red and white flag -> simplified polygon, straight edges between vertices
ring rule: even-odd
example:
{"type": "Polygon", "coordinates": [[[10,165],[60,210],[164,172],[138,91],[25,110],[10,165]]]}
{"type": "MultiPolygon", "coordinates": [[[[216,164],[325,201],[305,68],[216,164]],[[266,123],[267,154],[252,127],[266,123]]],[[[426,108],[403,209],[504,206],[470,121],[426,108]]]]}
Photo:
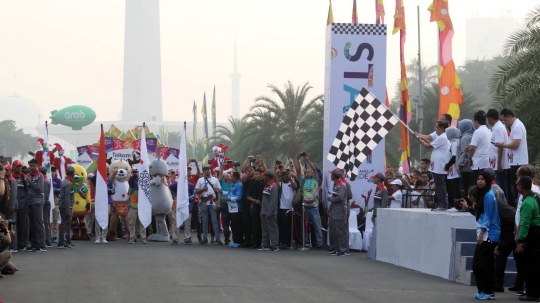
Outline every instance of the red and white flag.
{"type": "Polygon", "coordinates": [[[100,227],[104,229],[108,227],[108,213],[109,215],[108,207],[108,191],[107,186],[108,182],[107,175],[107,162],[106,164],[107,156],[105,142],[105,138],[104,134],[103,125],[101,125],[100,145],[98,149],[98,158],[96,179],[95,190],[95,214],[96,220],[100,227]]]}

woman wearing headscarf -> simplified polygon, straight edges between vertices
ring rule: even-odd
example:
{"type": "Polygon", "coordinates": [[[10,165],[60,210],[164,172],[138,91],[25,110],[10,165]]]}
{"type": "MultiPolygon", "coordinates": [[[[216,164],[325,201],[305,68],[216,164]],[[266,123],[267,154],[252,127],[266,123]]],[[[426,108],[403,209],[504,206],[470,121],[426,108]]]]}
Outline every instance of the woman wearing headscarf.
{"type": "Polygon", "coordinates": [[[472,169],[471,167],[468,153],[463,150],[470,144],[473,134],[475,130],[473,122],[469,119],[465,119],[458,122],[458,128],[461,133],[461,138],[458,147],[457,164],[460,176],[461,176],[463,187],[466,190],[475,183],[476,180],[471,180],[472,176],[472,169]]]}
{"type": "Polygon", "coordinates": [[[477,229],[477,245],[474,253],[473,262],[473,272],[476,279],[478,291],[475,295],[475,298],[484,300],[489,299],[495,299],[494,290],[494,272],[495,268],[494,249],[498,244],[501,230],[501,226],[496,199],[491,186],[491,175],[487,172],[483,171],[478,174],[477,181],[477,204],[475,210],[477,229]]]}
{"type": "Polygon", "coordinates": [[[454,127],[450,127],[445,130],[447,137],[450,142],[450,157],[449,161],[445,166],[445,171],[447,171],[447,177],[446,184],[448,196],[448,208],[452,208],[459,204],[461,197],[461,180],[460,175],[458,171],[457,165],[458,161],[458,148],[460,141],[461,134],[460,130],[454,127]]]}

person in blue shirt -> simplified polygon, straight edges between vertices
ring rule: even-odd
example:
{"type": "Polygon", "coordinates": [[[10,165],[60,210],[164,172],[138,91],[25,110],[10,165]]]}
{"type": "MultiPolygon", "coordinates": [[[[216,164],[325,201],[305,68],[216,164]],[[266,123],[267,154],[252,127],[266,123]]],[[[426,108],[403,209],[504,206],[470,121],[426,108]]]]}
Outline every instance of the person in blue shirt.
{"type": "MultiPolygon", "coordinates": [[[[243,186],[242,182],[240,180],[240,173],[236,171],[232,173],[230,178],[231,182],[230,184],[232,185],[227,195],[222,196],[222,201],[226,201],[226,205],[222,203],[222,208],[227,207],[228,212],[230,221],[226,221],[224,216],[224,225],[228,227],[229,222],[232,230],[232,236],[233,242],[229,246],[233,248],[238,248],[241,244],[243,239],[242,220],[242,208],[243,186]]],[[[225,240],[228,240],[227,236],[225,240]]]]}
{"type": "Polygon", "coordinates": [[[477,236],[477,244],[473,259],[473,272],[476,279],[478,291],[475,295],[476,299],[486,300],[491,299],[495,299],[494,290],[495,277],[494,275],[495,265],[494,252],[495,248],[498,244],[501,231],[501,224],[494,192],[491,188],[491,176],[486,170],[478,173],[477,182],[476,210],[477,236]]]}

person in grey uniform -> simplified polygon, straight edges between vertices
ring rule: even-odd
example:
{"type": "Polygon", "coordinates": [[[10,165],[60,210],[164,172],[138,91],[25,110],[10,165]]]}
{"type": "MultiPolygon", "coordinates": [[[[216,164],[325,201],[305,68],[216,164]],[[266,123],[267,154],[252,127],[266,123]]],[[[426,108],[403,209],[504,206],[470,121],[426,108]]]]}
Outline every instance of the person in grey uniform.
{"type": "Polygon", "coordinates": [[[274,181],[274,174],[272,170],[266,170],[264,176],[266,183],[263,191],[263,195],[261,205],[261,217],[262,239],[261,247],[257,250],[263,251],[267,251],[271,249],[273,251],[279,251],[279,234],[277,222],[278,194],[278,189],[274,181]]]}
{"type": "Polygon", "coordinates": [[[22,172],[23,163],[19,160],[15,160],[12,165],[12,175],[17,185],[16,196],[17,200],[16,221],[16,237],[17,251],[26,251],[24,250],[32,251],[32,247],[26,247],[28,242],[29,233],[28,224],[27,208],[28,188],[28,181],[26,176],[22,172]]]}
{"type": "Polygon", "coordinates": [[[51,227],[50,220],[51,203],[49,199],[49,196],[51,192],[51,182],[47,176],[47,168],[41,165],[39,168],[40,173],[44,176],[44,187],[43,191],[44,195],[43,200],[43,219],[45,234],[45,246],[48,248],[52,247],[50,239],[51,239],[50,234],[51,227]]]}
{"type": "Polygon", "coordinates": [[[46,252],[45,241],[45,232],[43,220],[43,201],[44,197],[43,193],[44,185],[44,176],[39,172],[37,160],[33,159],[29,161],[29,174],[27,207],[27,211],[31,233],[31,243],[33,252],[46,252]]]}
{"type": "Polygon", "coordinates": [[[74,203],[74,191],[72,183],[73,178],[75,173],[75,169],[71,166],[66,169],[66,179],[62,181],[60,188],[59,201],[59,208],[60,212],[61,222],[59,233],[59,241],[58,248],[61,249],[66,248],[70,248],[74,247],[71,243],[71,238],[69,234],[70,227],[73,207],[74,203]]]}
{"type": "Polygon", "coordinates": [[[331,196],[326,197],[331,203],[328,210],[328,214],[332,221],[331,238],[332,236],[333,249],[328,253],[335,256],[346,256],[351,255],[347,252],[348,242],[346,219],[346,210],[347,188],[341,177],[341,171],[338,169],[334,169],[331,174],[331,178],[334,183],[331,196]]]}

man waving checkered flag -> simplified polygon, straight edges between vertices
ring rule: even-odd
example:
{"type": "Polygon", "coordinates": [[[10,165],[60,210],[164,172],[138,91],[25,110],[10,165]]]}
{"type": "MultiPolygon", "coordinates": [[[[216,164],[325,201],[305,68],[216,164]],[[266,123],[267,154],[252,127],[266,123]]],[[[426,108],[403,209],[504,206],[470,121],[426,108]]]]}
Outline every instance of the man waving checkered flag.
{"type": "Polygon", "coordinates": [[[346,171],[352,181],[357,177],[359,168],[364,159],[371,154],[372,151],[399,120],[393,113],[372,94],[363,87],[360,93],[344,117],[341,125],[330,149],[327,159],[334,163],[337,167],[346,171]]]}

